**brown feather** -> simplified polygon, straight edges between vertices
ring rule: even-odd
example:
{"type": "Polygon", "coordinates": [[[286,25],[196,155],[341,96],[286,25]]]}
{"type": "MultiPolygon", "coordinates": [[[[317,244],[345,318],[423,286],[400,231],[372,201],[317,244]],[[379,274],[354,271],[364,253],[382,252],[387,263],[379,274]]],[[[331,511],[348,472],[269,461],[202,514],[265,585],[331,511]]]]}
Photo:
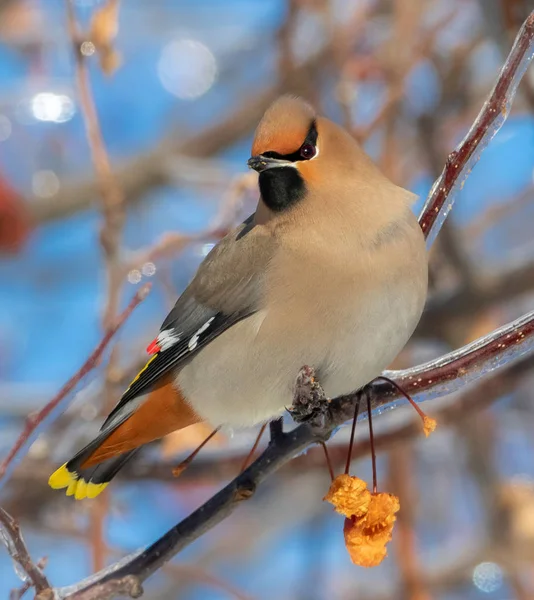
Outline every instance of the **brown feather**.
{"type": "Polygon", "coordinates": [[[118,426],[94,453],[82,464],[82,468],[92,466],[112,457],[126,452],[165,436],[170,433],[202,421],[180,391],[175,387],[171,375],[167,375],[162,381],[148,396],[146,400],[128,419],[118,426]]]}

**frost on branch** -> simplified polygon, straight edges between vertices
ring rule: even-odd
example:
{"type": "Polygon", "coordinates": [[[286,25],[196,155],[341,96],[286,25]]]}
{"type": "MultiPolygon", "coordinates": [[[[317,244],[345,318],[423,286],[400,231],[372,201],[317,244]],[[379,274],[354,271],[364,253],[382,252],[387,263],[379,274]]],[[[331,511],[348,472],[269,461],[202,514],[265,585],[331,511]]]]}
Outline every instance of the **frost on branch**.
{"type": "Polygon", "coordinates": [[[430,246],[436,238],[445,220],[453,206],[457,194],[462,188],[473,167],[480,158],[484,150],[505,122],[521,81],[534,56],[534,11],[524,23],[516,38],[512,49],[499,75],[496,84],[466,136],[458,146],[449,156],[443,172],[433,185],[419,218],[419,222],[427,240],[427,245],[430,246]]]}

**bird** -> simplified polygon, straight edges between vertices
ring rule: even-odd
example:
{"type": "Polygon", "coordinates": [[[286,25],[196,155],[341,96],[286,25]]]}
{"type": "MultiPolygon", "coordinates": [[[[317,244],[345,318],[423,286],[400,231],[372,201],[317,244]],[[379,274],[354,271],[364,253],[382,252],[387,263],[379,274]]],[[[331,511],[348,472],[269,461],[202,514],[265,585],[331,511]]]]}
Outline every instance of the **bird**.
{"type": "Polygon", "coordinates": [[[49,477],[49,485],[79,499],[96,497],[140,447],[190,425],[202,423],[234,430],[266,423],[281,416],[292,401],[296,376],[305,364],[313,367],[328,399],[360,389],[387,368],[406,344],[421,317],[427,294],[427,255],[424,237],[412,208],[417,196],[389,181],[348,131],[315,111],[303,98],[284,94],[267,109],[255,131],[249,167],[258,172],[259,199],[255,212],[215,244],[163,323],[157,336],[147,349],[150,357],[105,421],[98,436],[49,477]]]}

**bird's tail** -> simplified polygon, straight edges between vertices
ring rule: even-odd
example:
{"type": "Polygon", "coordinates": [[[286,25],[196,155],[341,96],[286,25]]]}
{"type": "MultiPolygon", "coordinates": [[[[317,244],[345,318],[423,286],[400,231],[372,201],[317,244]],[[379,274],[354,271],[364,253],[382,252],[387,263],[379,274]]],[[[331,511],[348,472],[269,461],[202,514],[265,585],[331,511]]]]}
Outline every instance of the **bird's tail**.
{"type": "Polygon", "coordinates": [[[69,496],[74,495],[75,499],[93,498],[102,492],[116,474],[140,447],[202,420],[189,404],[179,389],[174,386],[172,377],[168,376],[150,391],[131,402],[119,403],[103,425],[103,429],[98,436],[70,460],[52,474],[48,484],[55,489],[66,488],[69,496]]]}
{"type": "Polygon", "coordinates": [[[137,448],[121,454],[113,456],[97,464],[85,464],[108,436],[109,432],[100,435],[52,474],[49,479],[49,486],[55,489],[66,488],[66,496],[74,496],[76,500],[96,497],[102,492],[117,473],[136,452],[137,448]]]}

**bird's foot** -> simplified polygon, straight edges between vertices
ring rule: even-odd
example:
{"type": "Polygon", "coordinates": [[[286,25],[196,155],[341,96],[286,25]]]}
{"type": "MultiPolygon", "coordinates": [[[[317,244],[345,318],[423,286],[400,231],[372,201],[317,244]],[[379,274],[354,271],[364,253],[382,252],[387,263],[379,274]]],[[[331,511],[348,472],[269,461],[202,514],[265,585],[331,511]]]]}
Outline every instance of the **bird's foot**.
{"type": "Polygon", "coordinates": [[[308,422],[323,417],[329,411],[330,400],[326,396],[313,368],[308,366],[303,366],[300,370],[296,380],[292,406],[287,409],[295,422],[299,423],[308,422]]]}

